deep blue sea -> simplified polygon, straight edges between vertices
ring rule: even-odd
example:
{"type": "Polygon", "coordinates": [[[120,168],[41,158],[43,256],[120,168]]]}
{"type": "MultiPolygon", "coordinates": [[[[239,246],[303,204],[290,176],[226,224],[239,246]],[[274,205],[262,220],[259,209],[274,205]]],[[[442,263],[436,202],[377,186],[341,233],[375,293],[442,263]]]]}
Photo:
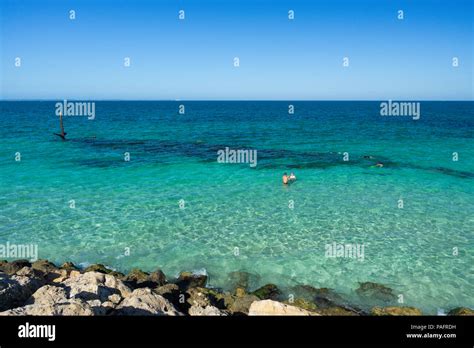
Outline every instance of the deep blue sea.
{"type": "Polygon", "coordinates": [[[457,306],[474,307],[474,148],[473,144],[474,102],[421,102],[421,118],[380,116],[380,102],[208,102],[172,101],[96,102],[95,120],[79,116],[63,116],[68,141],[63,141],[52,133],[60,131],[54,101],[0,102],[0,243],[38,243],[39,256],[60,263],[68,261],[84,265],[98,262],[124,272],[137,267],[150,272],[159,267],[171,278],[183,270],[207,270],[211,286],[227,288],[230,272],[245,271],[252,273],[252,287],[272,282],[284,289],[300,283],[331,288],[353,301],[358,301],[355,291],[359,282],[370,281],[384,284],[403,296],[406,305],[413,305],[430,314],[457,306]],[[253,168],[247,163],[217,163],[217,152],[224,148],[257,150],[257,165],[253,168]],[[364,260],[348,257],[326,258],[326,245],[332,243],[364,245],[364,260]],[[281,178],[284,171],[296,173],[297,181],[288,186],[282,185],[281,178]],[[288,104],[294,104],[295,114],[288,114],[288,104]],[[179,104],[185,105],[185,115],[178,112],[179,104]],[[130,161],[124,161],[124,152],[130,153],[130,161]],[[21,153],[21,161],[15,161],[16,152],[21,153]],[[378,162],[385,164],[381,169],[373,166],[378,162]],[[458,161],[453,161],[453,152],[458,153],[458,161]],[[76,208],[69,207],[72,199],[76,208]]]}

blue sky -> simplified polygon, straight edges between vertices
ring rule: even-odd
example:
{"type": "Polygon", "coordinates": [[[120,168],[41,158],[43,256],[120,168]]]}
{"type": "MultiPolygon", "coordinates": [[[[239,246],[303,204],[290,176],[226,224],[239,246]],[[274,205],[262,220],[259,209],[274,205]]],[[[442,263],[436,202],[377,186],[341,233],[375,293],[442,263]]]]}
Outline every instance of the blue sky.
{"type": "Polygon", "coordinates": [[[76,0],[1,0],[0,80],[0,99],[194,99],[205,99],[358,100],[385,99],[402,100],[473,100],[473,6],[471,0],[279,0],[76,0]],[[179,9],[185,10],[186,19],[182,21],[177,18],[179,9]],[[131,67],[123,67],[124,57],[131,57],[131,67]],[[240,68],[233,67],[233,57],[240,57],[240,68]],[[452,57],[459,57],[459,67],[452,68],[452,57]],[[404,10],[404,20],[397,20],[397,10],[404,10]],[[69,20],[70,9],[76,10],[76,20],[69,20]],[[288,20],[289,9],[295,10],[295,20],[288,20]],[[349,68],[342,67],[343,57],[349,57],[349,68]],[[14,67],[16,56],[21,58],[21,68],[14,67]]]}

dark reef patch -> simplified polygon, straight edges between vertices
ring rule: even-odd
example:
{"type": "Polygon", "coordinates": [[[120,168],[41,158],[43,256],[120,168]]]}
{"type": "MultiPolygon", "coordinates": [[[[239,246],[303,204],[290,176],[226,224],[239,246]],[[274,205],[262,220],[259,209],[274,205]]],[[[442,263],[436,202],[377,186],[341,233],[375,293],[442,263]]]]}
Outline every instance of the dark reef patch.
{"type": "MultiPolygon", "coordinates": [[[[99,154],[100,158],[78,160],[76,164],[83,166],[100,168],[115,167],[132,164],[175,164],[179,158],[189,158],[205,163],[217,162],[217,152],[228,147],[234,149],[256,149],[248,144],[208,144],[201,140],[197,141],[182,142],[166,140],[142,139],[113,140],[88,138],[71,139],[71,142],[99,154]],[[124,152],[130,152],[133,157],[133,162],[127,164],[122,158],[124,152]]],[[[396,162],[387,157],[370,154],[350,154],[350,161],[343,161],[343,152],[314,152],[279,149],[258,149],[258,165],[254,168],[248,168],[258,170],[325,169],[340,166],[347,166],[363,168],[369,168],[379,162],[383,163],[383,169],[410,169],[428,171],[460,178],[474,178],[474,173],[441,167],[424,167],[413,164],[396,162]]],[[[247,167],[247,164],[240,164],[247,167]]]]}

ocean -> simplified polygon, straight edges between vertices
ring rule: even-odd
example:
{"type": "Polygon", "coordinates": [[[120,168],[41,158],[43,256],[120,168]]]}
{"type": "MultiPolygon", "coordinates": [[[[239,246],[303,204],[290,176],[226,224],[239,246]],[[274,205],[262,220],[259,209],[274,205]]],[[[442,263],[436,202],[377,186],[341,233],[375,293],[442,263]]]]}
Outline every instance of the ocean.
{"type": "Polygon", "coordinates": [[[273,282],[284,290],[298,284],[330,288],[363,307],[355,292],[360,282],[370,281],[387,285],[409,305],[416,306],[429,315],[458,306],[474,307],[474,148],[473,144],[474,102],[420,102],[420,119],[404,116],[380,116],[380,102],[298,101],[96,101],[94,120],[84,116],[63,116],[67,142],[52,134],[60,129],[54,101],[1,101],[0,106],[0,183],[0,243],[37,244],[39,257],[58,263],[69,261],[82,265],[101,263],[123,272],[137,267],[150,272],[160,267],[170,279],[183,270],[208,272],[210,286],[229,288],[230,272],[243,271],[251,273],[251,288],[273,282]],[[256,166],[245,163],[218,163],[218,151],[227,149],[256,150],[256,166]],[[363,245],[363,257],[327,257],[328,245],[363,245]],[[290,185],[282,185],[283,172],[294,172],[298,180],[290,185]],[[294,105],[294,114],[288,114],[289,104],[294,105]],[[179,113],[179,105],[185,105],[184,115],[179,113]]]}

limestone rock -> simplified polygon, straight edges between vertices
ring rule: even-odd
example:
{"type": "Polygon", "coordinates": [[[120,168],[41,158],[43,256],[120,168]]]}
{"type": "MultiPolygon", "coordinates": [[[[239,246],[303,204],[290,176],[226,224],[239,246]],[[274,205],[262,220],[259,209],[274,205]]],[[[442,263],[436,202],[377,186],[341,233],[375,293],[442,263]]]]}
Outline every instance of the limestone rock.
{"type": "Polygon", "coordinates": [[[474,310],[466,307],[458,307],[456,308],[455,308],[450,311],[449,311],[448,315],[463,316],[474,316],[474,310]]]}
{"type": "Polygon", "coordinates": [[[296,298],[316,304],[320,308],[326,308],[339,305],[345,305],[347,301],[346,301],[337,293],[333,289],[327,288],[316,288],[312,286],[308,285],[297,285],[292,287],[289,292],[296,298]]]}
{"type": "Polygon", "coordinates": [[[28,299],[27,304],[48,305],[52,305],[63,302],[67,302],[68,298],[67,292],[65,288],[60,286],[46,285],[37,290],[32,296],[28,299]]]}
{"type": "Polygon", "coordinates": [[[327,316],[358,316],[363,314],[363,312],[356,311],[352,309],[344,307],[338,306],[330,306],[332,307],[321,308],[323,309],[318,309],[316,312],[322,315],[327,316]]]}
{"type": "Polygon", "coordinates": [[[29,268],[25,267],[17,272],[20,274],[9,276],[4,273],[0,273],[0,311],[2,311],[23,305],[28,298],[39,288],[45,284],[43,278],[37,276],[35,272],[29,268]]]}
{"type": "Polygon", "coordinates": [[[106,301],[102,303],[102,307],[105,308],[107,314],[111,313],[114,308],[115,310],[116,304],[110,301],[106,301]]]}
{"type": "Polygon", "coordinates": [[[53,263],[49,261],[44,259],[40,259],[32,263],[31,267],[44,273],[54,272],[58,270],[58,269],[53,263]]]}
{"type": "Polygon", "coordinates": [[[161,286],[166,284],[166,278],[163,272],[159,269],[156,271],[149,274],[138,269],[134,269],[123,279],[126,284],[133,288],[139,288],[146,287],[153,288],[161,286]]]}
{"type": "Polygon", "coordinates": [[[157,294],[148,288],[140,288],[133,291],[131,295],[124,299],[116,308],[114,314],[119,315],[169,315],[174,316],[181,315],[181,313],[177,311],[171,303],[162,296],[157,294]]]}
{"type": "Polygon", "coordinates": [[[108,315],[118,302],[123,298],[118,293],[114,293],[105,298],[105,296],[110,289],[105,286],[106,282],[96,284],[93,280],[98,278],[91,277],[95,274],[104,277],[110,277],[112,276],[92,272],[79,279],[79,286],[68,286],[70,281],[66,284],[50,285],[46,285],[40,288],[28,299],[26,306],[2,313],[6,315],[108,315]],[[83,282],[87,280],[91,282],[90,287],[85,288],[83,282]],[[101,302],[106,299],[104,303],[101,302]]]}
{"type": "Polygon", "coordinates": [[[71,262],[66,262],[61,265],[61,269],[64,269],[68,271],[78,270],[78,268],[71,262]]]}
{"type": "Polygon", "coordinates": [[[214,289],[196,287],[198,288],[191,288],[186,291],[185,296],[186,302],[184,306],[179,304],[178,305],[181,311],[185,312],[189,311],[190,307],[198,307],[205,308],[209,306],[215,307],[219,309],[226,309],[225,301],[223,298],[223,294],[214,289]]]}
{"type": "Polygon", "coordinates": [[[81,275],[81,272],[77,270],[71,270],[69,273],[69,277],[71,278],[75,278],[81,275]]]}
{"type": "Polygon", "coordinates": [[[68,276],[68,271],[64,269],[61,269],[57,267],[51,262],[47,260],[42,259],[36,261],[32,263],[31,268],[36,271],[37,271],[44,277],[47,282],[53,282],[58,283],[64,281],[68,276]]]}
{"type": "Polygon", "coordinates": [[[104,266],[105,265],[99,264],[92,264],[84,269],[84,272],[97,272],[107,274],[112,272],[113,271],[109,269],[104,266]]]}
{"type": "Polygon", "coordinates": [[[247,294],[245,289],[241,287],[237,287],[235,290],[235,296],[238,297],[243,297],[247,294]]]}
{"type": "Polygon", "coordinates": [[[417,316],[422,315],[422,313],[418,308],[410,307],[397,307],[394,306],[390,307],[376,307],[372,308],[371,313],[372,315],[379,316],[417,316]]]}
{"type": "Polygon", "coordinates": [[[76,299],[72,299],[65,302],[58,303],[52,304],[46,304],[42,305],[32,304],[2,312],[0,312],[0,315],[29,315],[33,316],[38,315],[50,315],[73,316],[87,316],[94,315],[92,308],[88,304],[76,299]]]}
{"type": "Polygon", "coordinates": [[[293,300],[295,301],[284,301],[283,303],[295,306],[309,311],[313,311],[314,312],[318,310],[318,308],[315,303],[312,302],[305,299],[299,298],[295,299],[293,300]]]}
{"type": "Polygon", "coordinates": [[[109,274],[116,277],[120,279],[124,277],[124,274],[112,270],[105,267],[104,265],[100,264],[92,264],[84,269],[84,272],[97,272],[107,274],[109,274]]]}
{"type": "MultiPolygon", "coordinates": [[[[116,277],[111,275],[105,275],[105,280],[104,284],[106,287],[118,290],[118,292],[122,297],[126,297],[130,295],[132,290],[124,284],[125,283],[116,277]]],[[[114,293],[118,293],[115,290],[114,293]]]]}
{"type": "Polygon", "coordinates": [[[250,306],[253,302],[261,300],[256,296],[251,294],[249,294],[242,297],[233,298],[232,297],[230,301],[226,297],[226,305],[230,312],[236,315],[248,315],[250,306]]]}
{"type": "Polygon", "coordinates": [[[251,304],[249,311],[249,315],[253,315],[262,316],[266,315],[275,316],[283,316],[287,315],[298,316],[303,316],[318,315],[308,311],[297,307],[284,304],[283,303],[271,300],[262,300],[260,301],[256,301],[251,304]]]}
{"type": "MultiPolygon", "coordinates": [[[[108,306],[103,306],[103,304],[100,300],[96,299],[94,300],[90,300],[85,302],[92,308],[93,314],[94,315],[104,316],[111,312],[113,308],[107,307],[108,306]]],[[[109,302],[111,301],[106,301],[103,303],[109,302]]],[[[112,306],[115,307],[115,306],[116,305],[112,306]]]]}
{"type": "Polygon", "coordinates": [[[198,306],[191,306],[188,312],[190,316],[226,316],[229,314],[225,312],[218,309],[217,307],[211,306],[202,307],[198,306]]]}
{"type": "MultiPolygon", "coordinates": [[[[58,273],[55,273],[56,277],[53,279],[52,280],[53,283],[60,283],[64,281],[69,277],[68,272],[68,271],[64,269],[60,269],[59,268],[58,273]]],[[[51,272],[50,274],[52,274],[51,272]]]]}
{"type": "Polygon", "coordinates": [[[186,289],[194,287],[205,287],[207,282],[207,275],[203,274],[196,274],[189,272],[181,272],[176,282],[180,289],[186,289]]]}
{"type": "Polygon", "coordinates": [[[116,294],[113,294],[108,297],[108,301],[105,302],[109,302],[116,305],[116,304],[120,303],[120,302],[122,299],[120,295],[116,294]]]}
{"type": "MultiPolygon", "coordinates": [[[[328,302],[324,301],[322,306],[314,302],[307,300],[303,298],[296,298],[293,302],[287,301],[283,303],[288,304],[322,315],[327,316],[356,316],[365,314],[361,310],[342,305],[336,305],[331,301],[328,300],[328,302]]],[[[314,289],[317,290],[322,290],[320,289],[314,289]]]]}
{"type": "Polygon", "coordinates": [[[157,269],[157,270],[149,274],[149,280],[157,285],[154,286],[162,286],[166,284],[167,282],[166,277],[162,270],[161,269],[157,269]]]}
{"type": "Polygon", "coordinates": [[[5,273],[8,275],[12,275],[16,273],[18,271],[25,267],[31,267],[31,263],[27,260],[17,260],[10,262],[4,261],[6,260],[0,261],[0,271],[5,273]]]}
{"type": "Polygon", "coordinates": [[[98,299],[102,302],[107,301],[112,294],[117,294],[123,297],[130,295],[131,291],[122,281],[110,275],[96,272],[89,272],[66,279],[62,284],[69,289],[69,298],[79,298],[86,301],[91,300],[98,299]]]}
{"type": "Polygon", "coordinates": [[[205,288],[190,288],[186,293],[188,294],[186,303],[187,302],[191,306],[196,306],[205,307],[211,305],[212,300],[205,288]]]}
{"type": "Polygon", "coordinates": [[[179,300],[179,296],[181,293],[178,286],[175,284],[170,283],[165,285],[164,285],[154,289],[155,293],[156,293],[162,296],[172,303],[177,303],[179,300]]]}
{"type": "Polygon", "coordinates": [[[95,310],[87,303],[79,299],[67,299],[67,291],[64,287],[49,285],[45,285],[36,291],[28,300],[26,306],[20,307],[4,312],[0,313],[2,315],[93,315],[95,310]]]}
{"type": "Polygon", "coordinates": [[[280,295],[280,291],[276,285],[272,284],[267,284],[254,291],[252,294],[263,300],[268,299],[276,300],[279,295],[280,295]]]}
{"type": "Polygon", "coordinates": [[[140,270],[141,269],[132,269],[126,276],[123,280],[126,284],[132,287],[135,287],[140,284],[147,282],[149,274],[140,270]]]}

